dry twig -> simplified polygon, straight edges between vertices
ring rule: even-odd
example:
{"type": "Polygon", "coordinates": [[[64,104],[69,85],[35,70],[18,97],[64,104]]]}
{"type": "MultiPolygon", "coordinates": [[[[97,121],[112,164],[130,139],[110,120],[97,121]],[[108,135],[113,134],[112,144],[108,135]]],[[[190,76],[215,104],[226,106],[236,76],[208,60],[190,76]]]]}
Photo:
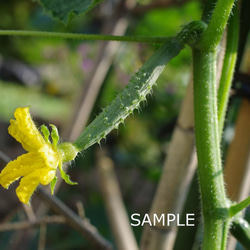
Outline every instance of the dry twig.
{"type": "Polygon", "coordinates": [[[36,227],[41,225],[44,224],[63,224],[67,222],[63,216],[47,216],[41,219],[37,219],[34,221],[33,222],[29,221],[25,221],[8,223],[0,224],[0,232],[8,231],[12,231],[28,229],[32,227],[36,227]]]}
{"type": "Polygon", "coordinates": [[[114,168],[112,160],[104,155],[100,150],[98,153],[98,172],[100,177],[101,187],[101,191],[102,191],[107,212],[116,243],[119,250],[137,250],[138,248],[128,217],[125,206],[123,202],[122,197],[117,179],[113,168],[114,168]]]}

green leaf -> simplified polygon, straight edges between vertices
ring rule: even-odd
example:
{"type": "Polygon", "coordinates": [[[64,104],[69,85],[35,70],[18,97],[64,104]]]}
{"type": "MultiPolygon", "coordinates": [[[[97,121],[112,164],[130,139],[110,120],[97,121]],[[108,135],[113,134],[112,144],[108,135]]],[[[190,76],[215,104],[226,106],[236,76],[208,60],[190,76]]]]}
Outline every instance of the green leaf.
{"type": "Polygon", "coordinates": [[[66,24],[76,16],[79,16],[85,13],[90,10],[97,4],[101,2],[103,0],[34,0],[41,4],[45,11],[46,12],[50,13],[52,17],[56,19],[61,21],[66,24]]]}

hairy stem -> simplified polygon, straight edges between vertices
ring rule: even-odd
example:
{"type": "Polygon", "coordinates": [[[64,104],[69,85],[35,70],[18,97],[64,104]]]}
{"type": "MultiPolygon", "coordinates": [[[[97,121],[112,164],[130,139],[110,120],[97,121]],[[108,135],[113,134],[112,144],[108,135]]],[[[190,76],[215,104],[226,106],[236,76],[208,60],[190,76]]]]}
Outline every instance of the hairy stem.
{"type": "Polygon", "coordinates": [[[217,111],[216,86],[216,51],[213,51],[205,53],[197,49],[193,49],[194,84],[194,102],[195,124],[195,129],[198,163],[198,171],[202,203],[202,207],[204,219],[204,232],[203,249],[207,250],[211,249],[216,250],[222,250],[225,245],[225,239],[222,235],[227,235],[228,227],[228,204],[225,193],[221,163],[220,148],[220,140],[218,128],[217,111]]]}
{"type": "Polygon", "coordinates": [[[205,5],[203,11],[202,17],[202,21],[207,22],[205,23],[209,23],[211,19],[211,17],[213,13],[213,11],[216,5],[217,0],[205,0],[204,4],[205,2],[205,5]]]}
{"type": "Polygon", "coordinates": [[[164,43],[172,39],[173,38],[167,37],[147,37],[139,36],[141,37],[127,36],[118,36],[110,35],[88,34],[67,33],[59,32],[53,32],[41,31],[21,30],[0,30],[0,36],[29,36],[33,37],[54,38],[72,39],[79,40],[86,40],[115,41],[135,42],[154,43],[164,43]]]}
{"type": "Polygon", "coordinates": [[[218,110],[219,132],[221,136],[224,124],[226,112],[229,96],[231,85],[232,80],[237,57],[237,52],[239,36],[239,23],[238,10],[236,5],[233,9],[233,13],[229,20],[229,23],[227,33],[227,42],[225,56],[223,66],[222,73],[219,85],[218,94],[218,110]]]}
{"type": "MultiPolygon", "coordinates": [[[[203,249],[208,250],[221,250],[226,249],[226,244],[230,221],[229,212],[230,202],[227,200],[224,185],[223,175],[221,163],[220,144],[220,137],[221,127],[219,131],[217,108],[216,79],[216,65],[217,49],[230,15],[234,0],[218,0],[215,7],[207,2],[206,12],[209,16],[203,16],[203,20],[208,22],[207,28],[198,42],[193,47],[194,88],[194,102],[195,128],[198,163],[198,171],[201,195],[202,208],[204,221],[204,228],[203,249]],[[210,16],[210,8],[212,13],[210,16]]],[[[224,106],[227,101],[227,97],[223,102],[220,96],[219,107],[224,106]]],[[[222,91],[224,95],[229,95],[225,92],[230,90],[224,87],[222,91]]],[[[222,124],[222,116],[220,112],[220,124],[222,124]]]]}
{"type": "MultiPolygon", "coordinates": [[[[218,0],[211,16],[211,19],[206,30],[203,35],[199,44],[201,50],[207,51],[211,51],[215,49],[218,45],[220,41],[229,18],[230,13],[234,3],[234,0],[218,0]]],[[[209,5],[211,9],[213,6],[209,5]]],[[[209,10],[206,11],[209,12],[209,10]]]]}
{"type": "Polygon", "coordinates": [[[75,142],[75,146],[80,149],[84,150],[97,142],[99,143],[101,139],[105,138],[108,133],[114,129],[118,129],[119,124],[123,123],[126,117],[130,114],[135,110],[140,108],[139,106],[141,102],[146,100],[146,96],[151,93],[154,84],[166,65],[173,57],[177,56],[183,47],[183,45],[175,39],[171,40],[173,41],[168,42],[161,47],[135,74],[131,79],[128,85],[117,96],[108,107],[105,108],[93,121],[82,133],[75,142]]]}

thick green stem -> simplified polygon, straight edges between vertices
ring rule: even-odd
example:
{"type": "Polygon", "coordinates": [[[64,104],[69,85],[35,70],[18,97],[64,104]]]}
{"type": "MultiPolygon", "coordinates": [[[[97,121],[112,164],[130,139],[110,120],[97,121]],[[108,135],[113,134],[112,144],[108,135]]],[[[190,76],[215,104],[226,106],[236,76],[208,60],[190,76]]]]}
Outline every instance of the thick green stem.
{"type": "Polygon", "coordinates": [[[234,0],[218,0],[214,9],[212,5],[208,3],[206,10],[206,15],[203,16],[203,20],[208,22],[208,26],[201,38],[195,45],[193,49],[194,85],[194,104],[196,141],[198,161],[198,171],[200,186],[202,207],[204,222],[204,228],[203,249],[208,250],[221,250],[226,249],[226,244],[230,221],[229,212],[229,208],[230,204],[226,197],[224,185],[220,151],[220,133],[218,123],[216,85],[216,63],[217,49],[233,6],[234,0]],[[210,7],[212,14],[210,17],[210,7]]]}
{"type": "Polygon", "coordinates": [[[220,250],[224,249],[228,228],[228,204],[225,193],[221,163],[220,148],[220,139],[218,130],[217,109],[216,86],[216,51],[211,51],[206,53],[200,50],[194,49],[193,54],[194,80],[194,99],[195,127],[196,141],[198,160],[198,170],[200,186],[202,205],[204,220],[204,232],[203,249],[209,250],[211,249],[216,250],[216,249],[220,250]]]}
{"type": "MultiPolygon", "coordinates": [[[[200,49],[205,51],[214,50],[218,45],[220,41],[229,18],[230,13],[234,3],[234,0],[218,0],[212,14],[210,22],[209,21],[208,27],[201,39],[199,43],[200,49]]],[[[214,6],[209,5],[210,9],[214,6]]],[[[206,11],[209,12],[209,10],[206,11]]]]}
{"type": "Polygon", "coordinates": [[[201,18],[201,20],[207,23],[209,23],[211,19],[212,14],[217,2],[217,0],[205,0],[204,2],[205,6],[203,10],[202,20],[201,18]]]}

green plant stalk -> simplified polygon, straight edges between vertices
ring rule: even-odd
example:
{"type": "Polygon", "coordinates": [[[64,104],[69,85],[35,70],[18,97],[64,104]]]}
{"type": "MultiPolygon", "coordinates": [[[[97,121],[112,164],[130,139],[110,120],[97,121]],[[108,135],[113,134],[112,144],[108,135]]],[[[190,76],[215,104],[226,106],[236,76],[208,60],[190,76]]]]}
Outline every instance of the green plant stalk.
{"type": "MultiPolygon", "coordinates": [[[[220,138],[222,135],[226,113],[229,97],[230,90],[237,58],[237,54],[239,37],[239,16],[238,7],[236,4],[233,8],[232,13],[229,20],[227,34],[227,42],[224,60],[221,77],[219,85],[217,100],[218,102],[218,114],[219,130],[220,138]]],[[[248,222],[246,221],[238,215],[243,209],[250,205],[250,197],[249,197],[237,204],[232,204],[229,209],[229,215],[232,219],[232,223],[231,232],[244,246],[249,247],[250,245],[250,228],[248,222]]]]}
{"type": "Polygon", "coordinates": [[[212,14],[218,0],[205,0],[205,4],[202,15],[202,19],[200,19],[204,22],[209,23],[211,19],[212,14]]]}
{"type": "Polygon", "coordinates": [[[216,88],[216,58],[217,54],[215,50],[214,51],[204,52],[197,49],[193,49],[194,99],[195,127],[196,142],[198,161],[198,171],[201,195],[203,216],[204,220],[204,230],[203,249],[208,250],[221,250],[225,249],[229,224],[228,209],[229,205],[225,193],[221,163],[220,148],[220,140],[218,128],[216,88]]]}
{"type": "Polygon", "coordinates": [[[250,205],[250,196],[248,197],[242,201],[236,204],[232,204],[230,207],[229,212],[229,216],[232,217],[234,216],[240,212],[248,206],[250,205]]]}
{"type": "Polygon", "coordinates": [[[89,40],[110,41],[116,41],[133,42],[154,43],[165,43],[173,38],[170,37],[146,37],[140,36],[136,37],[132,36],[116,36],[110,35],[88,34],[67,33],[59,32],[52,32],[42,31],[20,30],[0,30],[0,36],[29,36],[33,37],[54,38],[72,39],[79,40],[89,40]]]}
{"type": "MultiPolygon", "coordinates": [[[[218,124],[217,104],[216,83],[216,65],[217,49],[233,6],[234,0],[218,0],[214,9],[212,5],[207,2],[209,8],[205,8],[208,15],[211,7],[212,15],[207,17],[208,26],[201,38],[193,47],[194,95],[195,130],[198,161],[198,171],[200,187],[202,207],[204,223],[204,228],[203,249],[206,250],[222,250],[226,249],[227,238],[230,222],[229,211],[230,203],[227,199],[225,191],[221,162],[220,145],[220,138],[218,124]]],[[[203,16],[204,20],[207,18],[203,16]]]]}
{"type": "Polygon", "coordinates": [[[249,249],[250,243],[250,227],[248,223],[243,219],[239,216],[236,216],[232,222],[231,232],[234,237],[246,248],[244,249],[249,249]]]}
{"type": "Polygon", "coordinates": [[[75,142],[75,146],[81,150],[84,150],[96,143],[100,143],[101,139],[104,139],[108,133],[114,129],[118,129],[119,124],[124,123],[125,118],[136,110],[140,108],[140,103],[146,100],[146,96],[152,92],[152,89],[157,79],[165,67],[165,66],[173,57],[177,56],[183,47],[183,44],[176,39],[174,39],[165,44],[150,57],[146,62],[135,74],[130,80],[129,84],[119,93],[109,106],[106,107],[93,121],[82,133],[75,142]]]}
{"type": "Polygon", "coordinates": [[[228,105],[229,95],[235,67],[237,56],[237,52],[239,36],[239,19],[238,10],[237,6],[234,6],[232,15],[231,16],[229,20],[229,23],[227,33],[227,42],[224,60],[221,77],[219,85],[218,94],[218,110],[219,132],[221,136],[222,134],[225,120],[227,105],[228,105]]]}
{"type": "MultiPolygon", "coordinates": [[[[215,7],[211,12],[213,11],[212,15],[207,28],[199,43],[199,47],[201,50],[208,51],[213,51],[218,45],[220,41],[224,31],[227,23],[235,0],[218,0],[215,7]]],[[[210,8],[214,8],[208,2],[210,8]]],[[[209,10],[205,10],[208,12],[209,14],[209,10]]]]}

